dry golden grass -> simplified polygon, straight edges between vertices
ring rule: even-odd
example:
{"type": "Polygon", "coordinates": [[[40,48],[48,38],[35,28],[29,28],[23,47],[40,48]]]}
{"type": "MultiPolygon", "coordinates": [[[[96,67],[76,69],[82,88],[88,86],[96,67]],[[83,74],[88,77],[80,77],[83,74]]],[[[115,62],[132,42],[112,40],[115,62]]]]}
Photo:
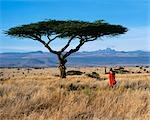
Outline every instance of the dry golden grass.
{"type": "MultiPolygon", "coordinates": [[[[34,69],[0,69],[0,119],[3,120],[150,120],[150,74],[146,71],[150,72],[150,68],[146,68],[146,70],[135,67],[127,67],[126,69],[130,71],[134,72],[134,74],[130,73],[126,74],[116,74],[117,84],[113,89],[110,89],[108,79],[104,80],[97,80],[93,78],[88,77],[84,75],[76,76],[69,76],[65,79],[61,79],[56,76],[60,73],[56,68],[34,69]],[[142,73],[136,73],[140,71],[142,73]]],[[[97,67],[85,68],[69,68],[69,70],[79,70],[86,73],[95,72],[99,74],[101,78],[106,78],[109,76],[103,73],[105,68],[97,67]]]]}

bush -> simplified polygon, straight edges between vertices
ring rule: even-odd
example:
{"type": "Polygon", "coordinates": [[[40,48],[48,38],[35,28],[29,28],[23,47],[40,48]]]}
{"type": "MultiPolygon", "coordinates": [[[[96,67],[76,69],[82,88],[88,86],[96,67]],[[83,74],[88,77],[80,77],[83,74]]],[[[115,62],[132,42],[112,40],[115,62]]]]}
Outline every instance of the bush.
{"type": "Polygon", "coordinates": [[[93,78],[95,78],[99,80],[100,80],[100,77],[98,73],[94,72],[90,73],[92,74],[86,74],[86,76],[93,78]]]}
{"type": "Polygon", "coordinates": [[[119,70],[115,70],[115,73],[123,74],[128,73],[130,72],[127,70],[121,69],[119,70]]]}
{"type": "Polygon", "coordinates": [[[71,71],[67,71],[67,75],[82,75],[83,73],[83,72],[75,70],[69,70],[71,71]]]}
{"type": "Polygon", "coordinates": [[[143,69],[142,65],[140,68],[141,69],[143,69]]]}

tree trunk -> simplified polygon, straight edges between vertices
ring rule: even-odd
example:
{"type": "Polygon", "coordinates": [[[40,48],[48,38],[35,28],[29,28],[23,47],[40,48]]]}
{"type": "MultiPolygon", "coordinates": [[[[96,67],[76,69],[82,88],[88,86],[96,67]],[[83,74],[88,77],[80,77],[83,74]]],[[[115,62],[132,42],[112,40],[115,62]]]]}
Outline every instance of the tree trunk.
{"type": "Polygon", "coordinates": [[[66,78],[66,68],[64,63],[64,65],[62,64],[59,65],[60,73],[60,77],[62,78],[66,78]]]}
{"type": "Polygon", "coordinates": [[[105,68],[105,74],[107,74],[106,67],[105,68]]]}
{"type": "Polygon", "coordinates": [[[59,61],[59,65],[60,75],[61,78],[66,78],[66,69],[65,65],[67,61],[67,60],[62,57],[63,56],[58,56],[59,61]]]}

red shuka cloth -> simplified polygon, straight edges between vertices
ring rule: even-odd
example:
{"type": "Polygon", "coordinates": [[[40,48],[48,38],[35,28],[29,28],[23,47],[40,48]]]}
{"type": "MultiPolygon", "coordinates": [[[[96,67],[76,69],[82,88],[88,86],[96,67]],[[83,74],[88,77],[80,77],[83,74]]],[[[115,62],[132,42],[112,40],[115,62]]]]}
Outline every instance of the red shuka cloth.
{"type": "Polygon", "coordinates": [[[116,83],[115,76],[115,72],[114,74],[111,70],[109,73],[109,75],[110,87],[112,87],[113,89],[113,87],[116,83]]]}

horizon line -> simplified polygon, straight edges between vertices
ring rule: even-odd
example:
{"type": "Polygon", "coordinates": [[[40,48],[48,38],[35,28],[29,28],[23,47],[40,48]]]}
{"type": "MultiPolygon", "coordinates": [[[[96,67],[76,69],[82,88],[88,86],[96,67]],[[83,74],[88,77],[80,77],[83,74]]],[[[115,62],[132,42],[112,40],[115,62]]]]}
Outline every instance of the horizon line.
{"type": "MultiPolygon", "coordinates": [[[[109,50],[107,49],[113,50],[117,52],[130,52],[139,51],[146,52],[150,52],[150,50],[144,50],[140,49],[134,50],[127,50],[129,51],[125,50],[117,50],[113,48],[107,47],[109,48],[95,50],[91,51],[78,51],[75,53],[88,52],[93,52],[103,50],[109,50]]],[[[13,50],[15,51],[10,50],[6,51],[8,50],[5,51],[7,52],[0,52],[0,54],[3,53],[26,53],[39,52],[46,53],[50,53],[50,52],[42,50],[38,50],[34,51],[30,50],[32,51],[18,50],[13,50]]],[[[66,50],[66,52],[67,52],[67,51],[66,50]]]]}

